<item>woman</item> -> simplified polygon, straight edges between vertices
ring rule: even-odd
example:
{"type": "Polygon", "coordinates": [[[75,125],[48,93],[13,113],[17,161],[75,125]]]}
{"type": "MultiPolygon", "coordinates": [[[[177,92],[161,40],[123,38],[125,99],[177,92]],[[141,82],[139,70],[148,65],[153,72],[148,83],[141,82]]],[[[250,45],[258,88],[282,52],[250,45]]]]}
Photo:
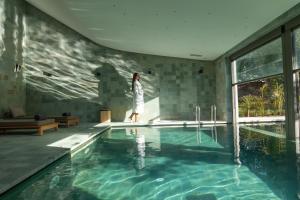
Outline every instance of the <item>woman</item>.
{"type": "Polygon", "coordinates": [[[142,86],[140,82],[140,77],[138,73],[134,73],[133,75],[132,82],[133,100],[133,106],[132,113],[129,118],[132,122],[132,118],[135,117],[134,121],[137,122],[138,120],[138,115],[143,113],[144,111],[144,102],[143,91],[142,86]]]}

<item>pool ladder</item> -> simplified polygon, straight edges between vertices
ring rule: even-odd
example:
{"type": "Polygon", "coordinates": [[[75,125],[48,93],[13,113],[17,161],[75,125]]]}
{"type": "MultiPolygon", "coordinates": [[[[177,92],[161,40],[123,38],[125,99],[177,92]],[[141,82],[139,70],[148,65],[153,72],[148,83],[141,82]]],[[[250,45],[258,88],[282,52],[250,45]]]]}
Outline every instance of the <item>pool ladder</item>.
{"type": "Polygon", "coordinates": [[[195,113],[196,117],[196,121],[200,123],[201,111],[201,109],[199,105],[198,106],[197,104],[195,113]]]}
{"type": "MultiPolygon", "coordinates": [[[[216,114],[216,105],[211,105],[211,121],[215,123],[216,125],[216,117],[217,119],[216,114]]],[[[201,107],[198,105],[196,105],[195,113],[196,121],[200,123],[201,113],[201,107]]]]}
{"type": "Polygon", "coordinates": [[[211,121],[213,121],[216,125],[216,105],[211,105],[211,121]]]}

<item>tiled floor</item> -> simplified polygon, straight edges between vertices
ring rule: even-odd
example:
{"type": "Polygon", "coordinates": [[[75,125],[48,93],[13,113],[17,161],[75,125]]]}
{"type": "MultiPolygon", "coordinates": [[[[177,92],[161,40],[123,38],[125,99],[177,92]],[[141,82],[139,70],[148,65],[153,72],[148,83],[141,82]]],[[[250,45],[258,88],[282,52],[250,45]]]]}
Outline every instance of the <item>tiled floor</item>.
{"type": "Polygon", "coordinates": [[[12,133],[0,134],[0,194],[32,175],[38,171],[64,155],[69,153],[90,140],[109,127],[106,125],[86,124],[82,124],[78,126],[67,128],[61,128],[57,131],[45,131],[44,136],[38,136],[33,132],[25,132],[21,131],[12,133]]]}

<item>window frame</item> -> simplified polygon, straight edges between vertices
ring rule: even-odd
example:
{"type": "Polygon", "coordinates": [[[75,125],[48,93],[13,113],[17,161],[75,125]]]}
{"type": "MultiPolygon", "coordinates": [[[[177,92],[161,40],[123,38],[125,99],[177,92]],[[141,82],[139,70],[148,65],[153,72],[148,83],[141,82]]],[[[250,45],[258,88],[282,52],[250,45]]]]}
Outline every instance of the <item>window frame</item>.
{"type": "Polygon", "coordinates": [[[232,105],[233,123],[238,123],[238,108],[236,108],[237,95],[237,86],[243,82],[236,83],[234,79],[233,72],[235,70],[234,61],[240,57],[262,46],[275,39],[280,37],[282,42],[283,70],[284,83],[285,101],[285,114],[287,139],[299,139],[300,135],[300,112],[299,114],[300,106],[296,96],[297,95],[296,90],[299,86],[300,76],[300,68],[295,70],[295,57],[293,31],[300,27],[300,14],[294,18],[288,20],[271,31],[265,34],[263,32],[262,36],[255,40],[250,41],[246,46],[241,48],[233,53],[228,57],[231,71],[232,79],[231,85],[232,89],[232,105]],[[295,85],[297,81],[298,85],[295,85]]]}

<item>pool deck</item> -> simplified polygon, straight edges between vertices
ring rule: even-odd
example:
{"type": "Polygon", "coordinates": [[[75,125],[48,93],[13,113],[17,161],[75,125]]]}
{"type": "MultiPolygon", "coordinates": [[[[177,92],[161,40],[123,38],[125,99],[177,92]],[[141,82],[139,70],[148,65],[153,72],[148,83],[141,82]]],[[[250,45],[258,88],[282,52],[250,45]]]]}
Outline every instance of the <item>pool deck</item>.
{"type": "MultiPolygon", "coordinates": [[[[0,158],[1,162],[0,167],[0,195],[16,185],[65,155],[73,153],[94,139],[98,135],[110,127],[114,128],[138,126],[192,126],[199,125],[199,122],[193,121],[166,121],[149,122],[140,122],[136,123],[128,122],[117,122],[97,124],[86,123],[82,123],[78,126],[67,128],[61,128],[57,131],[47,130],[43,136],[37,136],[35,132],[29,131],[20,131],[8,132],[4,134],[0,132],[0,158]]],[[[201,126],[223,125],[226,123],[222,121],[215,122],[210,121],[200,121],[201,126]]]]}
{"type": "Polygon", "coordinates": [[[79,124],[81,125],[68,128],[61,128],[57,131],[47,130],[43,136],[37,136],[35,132],[22,131],[14,132],[8,132],[4,134],[0,133],[0,162],[1,160],[0,169],[0,194],[1,194],[18,184],[50,164],[63,156],[71,153],[88,143],[105,130],[111,127],[109,125],[99,124],[79,124]]]}
{"type": "Polygon", "coordinates": [[[198,126],[196,125],[204,126],[208,126],[223,125],[227,123],[224,121],[215,121],[217,122],[211,121],[199,121],[201,122],[195,121],[184,121],[166,120],[160,120],[162,121],[144,122],[118,122],[104,123],[108,125],[109,125],[113,128],[122,127],[143,126],[150,126],[148,127],[155,126],[198,126]]]}
{"type": "Polygon", "coordinates": [[[239,123],[252,123],[269,122],[284,122],[285,120],[285,116],[267,116],[265,117],[240,117],[238,120],[239,123]]]}

